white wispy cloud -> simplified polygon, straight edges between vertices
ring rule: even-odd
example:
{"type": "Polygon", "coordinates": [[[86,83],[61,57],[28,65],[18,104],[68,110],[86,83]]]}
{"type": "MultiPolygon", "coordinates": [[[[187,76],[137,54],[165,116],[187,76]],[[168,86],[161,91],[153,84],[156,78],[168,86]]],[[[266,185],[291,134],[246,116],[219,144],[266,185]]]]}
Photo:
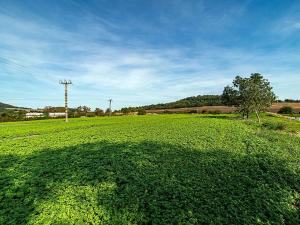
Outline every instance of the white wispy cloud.
{"type": "MultiPolygon", "coordinates": [[[[82,17],[77,21],[76,30],[71,31],[38,17],[30,18],[4,14],[0,14],[0,40],[0,66],[15,80],[24,80],[35,79],[46,86],[38,88],[41,93],[49,93],[54,97],[59,96],[60,88],[57,83],[59,79],[72,79],[74,83],[72,93],[74,97],[78,97],[76,104],[90,104],[96,106],[97,93],[101,93],[100,98],[103,105],[106,98],[112,96],[120,101],[117,106],[144,104],[174,100],[192,95],[203,94],[218,94],[226,84],[230,84],[235,75],[247,75],[253,72],[265,73],[273,82],[279,92],[284,92],[280,87],[281,82],[294,82],[286,79],[284,74],[289,74],[294,79],[299,70],[290,65],[284,60],[293,58],[292,62],[296,63],[300,57],[285,51],[276,52],[271,55],[257,49],[249,50],[238,48],[228,48],[202,43],[201,48],[177,46],[155,46],[142,39],[136,42],[128,40],[118,32],[124,28],[82,9],[82,17]]],[[[225,14],[221,24],[227,24],[233,21],[225,14]]],[[[151,33],[155,28],[140,24],[144,30],[148,29],[151,33]]],[[[186,10],[177,13],[183,17],[189,17],[186,10]]],[[[165,16],[162,21],[166,24],[173,22],[165,16]]],[[[246,6],[242,5],[238,12],[242,13],[246,6]]],[[[39,102],[39,107],[48,104],[39,102]]],[[[213,20],[208,20],[212,23],[219,24],[213,20]]],[[[31,88],[32,92],[36,91],[36,87],[31,88]]],[[[200,4],[200,8],[206,6],[200,4]]]]}

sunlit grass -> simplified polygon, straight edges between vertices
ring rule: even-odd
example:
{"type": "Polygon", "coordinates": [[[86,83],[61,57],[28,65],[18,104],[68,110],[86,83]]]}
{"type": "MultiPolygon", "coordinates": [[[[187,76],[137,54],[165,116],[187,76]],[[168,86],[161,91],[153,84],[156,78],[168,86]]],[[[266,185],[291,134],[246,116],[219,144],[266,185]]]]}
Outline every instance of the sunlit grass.
{"type": "Polygon", "coordinates": [[[254,118],[247,122],[234,115],[186,115],[133,116],[73,119],[67,124],[60,120],[51,120],[1,124],[0,143],[0,224],[130,224],[290,224],[299,224],[300,160],[300,138],[290,134],[290,129],[299,129],[296,122],[265,115],[262,122],[286,124],[285,130],[267,129],[256,123],[254,118]]]}

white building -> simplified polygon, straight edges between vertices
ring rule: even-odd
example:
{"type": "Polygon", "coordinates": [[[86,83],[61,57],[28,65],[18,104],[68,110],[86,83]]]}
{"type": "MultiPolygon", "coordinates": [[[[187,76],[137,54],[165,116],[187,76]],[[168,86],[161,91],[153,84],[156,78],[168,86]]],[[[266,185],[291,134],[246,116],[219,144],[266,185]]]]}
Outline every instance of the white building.
{"type": "Polygon", "coordinates": [[[52,113],[49,113],[49,117],[55,118],[64,117],[65,117],[66,114],[63,112],[56,112],[52,113]]]}
{"type": "Polygon", "coordinates": [[[28,118],[40,118],[46,116],[42,113],[34,112],[28,112],[30,113],[26,113],[25,117],[28,118]]]}

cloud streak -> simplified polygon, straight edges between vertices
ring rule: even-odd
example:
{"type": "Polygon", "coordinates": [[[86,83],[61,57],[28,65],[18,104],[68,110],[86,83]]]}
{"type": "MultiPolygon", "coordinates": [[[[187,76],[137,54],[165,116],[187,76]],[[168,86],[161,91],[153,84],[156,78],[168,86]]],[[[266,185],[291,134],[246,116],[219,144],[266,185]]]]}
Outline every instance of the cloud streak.
{"type": "MultiPolygon", "coordinates": [[[[60,104],[61,88],[58,84],[58,80],[66,78],[73,80],[74,84],[71,93],[73,97],[72,105],[87,104],[105,107],[107,98],[112,97],[119,100],[115,102],[117,108],[128,105],[148,104],[168,101],[199,94],[219,94],[224,86],[230,83],[235,75],[248,75],[253,72],[260,72],[266,75],[273,83],[280,97],[295,97],[292,89],[287,90],[288,84],[293,88],[294,81],[299,81],[299,55],[286,49],[272,49],[272,54],[264,49],[250,49],[246,47],[221,45],[200,37],[189,45],[180,42],[164,44],[167,39],[156,45],[152,41],[159,37],[162,27],[169,27],[169,38],[175,28],[176,20],[170,21],[171,12],[178,14],[180,18],[190,21],[200,17],[189,14],[192,6],[187,5],[180,11],[168,11],[159,17],[161,27],[156,27],[152,24],[131,19],[134,23],[126,21],[115,23],[113,19],[104,18],[85,7],[80,8],[75,4],[77,11],[75,16],[69,15],[64,16],[75,23],[71,29],[33,13],[19,16],[13,13],[0,13],[0,40],[0,66],[4,72],[0,77],[6,83],[1,93],[7,101],[23,96],[22,100],[11,103],[40,107],[51,104],[60,104]],[[142,31],[130,36],[127,32],[139,27],[143,27],[142,31]],[[38,92],[42,95],[41,100],[25,101],[33,97],[38,92]],[[24,89],[14,92],[10,90],[19,86],[24,89]],[[149,40],[144,36],[148,34],[153,35],[149,40]],[[286,79],[287,74],[292,79],[286,79]]],[[[208,25],[204,26],[207,32],[212,32],[209,24],[213,23],[219,26],[234,27],[236,22],[228,15],[233,15],[234,9],[239,9],[236,16],[241,17],[247,9],[249,1],[244,4],[231,7],[230,14],[223,14],[224,18],[217,22],[207,10],[208,6],[203,1],[199,6],[199,11],[207,14],[203,17],[208,25]]],[[[179,5],[185,3],[178,1],[173,6],[179,5]]],[[[297,22],[293,26],[297,29],[297,22]]]]}

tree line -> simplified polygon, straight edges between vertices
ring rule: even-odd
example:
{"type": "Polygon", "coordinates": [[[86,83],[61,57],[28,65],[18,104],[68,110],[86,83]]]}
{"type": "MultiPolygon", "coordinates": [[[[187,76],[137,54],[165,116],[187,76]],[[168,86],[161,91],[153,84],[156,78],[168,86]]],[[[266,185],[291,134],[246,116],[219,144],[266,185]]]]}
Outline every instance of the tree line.
{"type": "MultiPolygon", "coordinates": [[[[66,108],[62,107],[58,107],[46,106],[46,107],[42,109],[32,110],[26,109],[28,110],[15,108],[9,109],[3,109],[0,113],[0,122],[7,122],[37,119],[45,119],[49,118],[49,113],[64,113],[66,108]],[[43,117],[31,118],[26,118],[26,114],[29,112],[37,112],[42,113],[45,115],[43,117]]],[[[105,116],[110,115],[110,110],[109,108],[105,110],[105,111],[99,108],[96,108],[96,109],[92,111],[90,107],[86,106],[81,106],[74,108],[70,108],[68,109],[68,113],[69,117],[74,117],[72,118],[80,117],[84,117],[105,116]]]]}
{"type": "MultiPolygon", "coordinates": [[[[189,97],[173,102],[167,103],[163,103],[147,105],[143,106],[133,107],[125,107],[118,111],[122,113],[127,114],[134,112],[138,112],[142,110],[154,110],[165,109],[188,108],[193,107],[214,106],[221,106],[228,105],[228,102],[224,101],[223,97],[224,98],[223,94],[221,95],[201,95],[189,97]]],[[[274,103],[275,102],[282,103],[300,103],[300,100],[296,100],[290,99],[281,100],[275,99],[274,103]]]]}
{"type": "MultiPolygon", "coordinates": [[[[260,113],[265,111],[275,102],[291,102],[293,103],[300,102],[300,100],[287,99],[283,101],[277,99],[272,87],[271,87],[270,82],[258,73],[254,73],[247,77],[236,76],[231,85],[226,86],[223,91],[222,95],[201,95],[189,97],[173,102],[148,105],[137,107],[127,107],[111,112],[109,108],[105,111],[97,107],[93,112],[89,106],[80,106],[76,108],[69,108],[69,117],[79,117],[86,116],[86,117],[110,115],[112,113],[116,114],[121,113],[126,115],[134,112],[140,115],[146,114],[146,110],[157,109],[166,109],[183,108],[209,106],[232,106],[236,107],[238,113],[240,113],[244,118],[248,118],[252,112],[256,115],[258,122],[260,122],[260,113]]],[[[0,121],[11,121],[22,120],[26,118],[25,116],[27,111],[21,110],[5,110],[0,113],[0,121]]],[[[65,107],[56,107],[48,106],[38,112],[44,112],[45,114],[65,111],[65,107]]],[[[10,106],[4,104],[1,105],[10,106]]]]}
{"type": "Polygon", "coordinates": [[[222,105],[221,96],[219,95],[197,95],[199,96],[194,96],[185,98],[174,102],[164,103],[155,104],[136,107],[124,107],[119,111],[126,114],[132,112],[137,112],[141,110],[145,110],[164,109],[187,108],[191,107],[210,106],[215,106],[222,105]]]}
{"type": "Polygon", "coordinates": [[[139,107],[132,107],[122,108],[120,112],[126,113],[143,109],[145,110],[156,109],[163,109],[186,108],[192,107],[213,106],[218,106],[223,105],[236,107],[236,112],[240,113],[244,118],[249,118],[250,114],[254,113],[259,123],[261,122],[260,114],[266,111],[275,102],[300,102],[299,100],[286,99],[285,101],[278,100],[269,81],[262,76],[261,74],[257,73],[253,73],[248,77],[236,76],[231,85],[226,86],[223,91],[222,95],[202,95],[190,97],[173,102],[169,103],[162,104],[150,105],[139,107]]]}

